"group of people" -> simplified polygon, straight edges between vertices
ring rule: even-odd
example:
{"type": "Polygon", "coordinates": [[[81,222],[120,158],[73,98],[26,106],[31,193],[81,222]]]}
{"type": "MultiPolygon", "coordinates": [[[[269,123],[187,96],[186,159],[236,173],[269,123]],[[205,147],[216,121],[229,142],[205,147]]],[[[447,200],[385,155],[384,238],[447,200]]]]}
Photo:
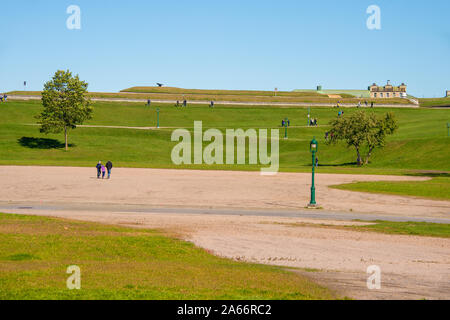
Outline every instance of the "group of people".
{"type": "Polygon", "coordinates": [[[286,127],[285,126],[289,127],[290,125],[290,120],[282,120],[282,127],[286,127]]]}
{"type": "Polygon", "coordinates": [[[318,126],[318,123],[316,118],[311,118],[310,121],[309,125],[312,126],[318,126]]]}
{"type": "Polygon", "coordinates": [[[6,94],[6,93],[2,95],[0,93],[0,102],[6,102],[8,97],[6,94]]]}
{"type": "MultiPolygon", "coordinates": [[[[359,101],[357,105],[357,108],[360,108],[362,105],[361,101],[359,101]]],[[[338,101],[336,107],[336,108],[340,108],[341,104],[340,101],[338,101]]],[[[368,101],[366,100],[365,99],[364,103],[367,108],[369,105],[368,101]]],[[[370,104],[370,107],[372,108],[374,107],[374,103],[373,100],[370,104]]]]}
{"type": "MultiPolygon", "coordinates": [[[[181,105],[181,106],[186,107],[187,107],[187,100],[185,99],[181,105]]],[[[179,107],[180,105],[180,103],[178,99],[176,102],[176,105],[174,106],[179,107]]]]}
{"type": "Polygon", "coordinates": [[[106,170],[108,174],[107,179],[110,179],[112,169],[113,165],[111,161],[108,161],[104,166],[100,160],[96,166],[97,172],[97,179],[100,179],[100,176],[103,180],[105,178],[106,170]]]}
{"type": "Polygon", "coordinates": [[[338,113],[338,117],[342,116],[344,113],[345,112],[340,110],[338,113]]]}
{"type": "MultiPolygon", "coordinates": [[[[361,107],[361,101],[359,101],[357,106],[358,108],[361,107]]],[[[366,99],[365,102],[364,101],[366,107],[368,107],[368,102],[366,99]]],[[[374,106],[374,102],[372,101],[370,106],[371,106],[372,109],[374,106]]]]}

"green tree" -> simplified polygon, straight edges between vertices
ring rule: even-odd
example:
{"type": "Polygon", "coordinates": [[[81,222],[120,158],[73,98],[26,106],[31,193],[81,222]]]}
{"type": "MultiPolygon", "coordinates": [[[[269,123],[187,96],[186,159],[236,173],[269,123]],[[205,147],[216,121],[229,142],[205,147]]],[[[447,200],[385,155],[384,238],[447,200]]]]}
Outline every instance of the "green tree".
{"type": "Polygon", "coordinates": [[[65,149],[68,150],[68,129],[76,129],[76,126],[91,118],[93,109],[90,104],[90,100],[86,98],[88,84],[80,80],[78,75],[73,76],[69,70],[66,71],[58,70],[50,81],[46,82],[42,94],[42,101],[44,108],[38,117],[40,126],[40,132],[45,133],[59,133],[64,132],[65,138],[65,149]]]}
{"type": "Polygon", "coordinates": [[[357,156],[357,164],[360,166],[368,163],[374,149],[385,145],[386,136],[394,133],[397,129],[398,125],[393,113],[390,112],[379,118],[373,113],[360,110],[348,116],[347,115],[338,117],[336,120],[332,120],[330,123],[332,127],[329,133],[329,138],[328,143],[336,143],[342,140],[346,143],[349,148],[353,146],[356,150],[357,156]]]}

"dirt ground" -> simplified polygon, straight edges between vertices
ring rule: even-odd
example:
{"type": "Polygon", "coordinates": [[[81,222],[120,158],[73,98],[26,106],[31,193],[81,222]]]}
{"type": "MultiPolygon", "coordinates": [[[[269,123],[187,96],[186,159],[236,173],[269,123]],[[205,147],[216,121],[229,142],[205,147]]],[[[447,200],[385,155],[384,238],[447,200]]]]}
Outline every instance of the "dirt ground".
{"type": "MultiPolygon", "coordinates": [[[[85,168],[42,167],[0,167],[0,204],[16,203],[61,204],[67,205],[66,209],[15,208],[6,212],[52,216],[138,227],[159,229],[189,241],[217,255],[239,260],[277,265],[291,268],[349,297],[360,299],[450,299],[450,239],[393,235],[306,226],[291,226],[287,224],[298,222],[337,224],[353,224],[357,222],[310,219],[294,217],[232,215],[213,215],[158,212],[122,212],[90,209],[78,210],[70,209],[70,205],[80,204],[105,205],[141,205],[154,208],[242,208],[303,209],[309,198],[310,174],[282,173],[273,177],[247,172],[135,169],[113,169],[112,180],[96,180],[95,169],[85,168]],[[366,268],[371,265],[379,265],[382,273],[382,288],[378,290],[368,290],[366,284],[367,277],[366,268]]],[[[420,180],[424,178],[402,177],[319,174],[317,178],[317,192],[320,205],[329,210],[361,212],[369,216],[374,213],[388,214],[392,216],[442,217],[450,218],[450,202],[358,193],[328,189],[328,185],[358,181],[389,180],[420,180]]]]}

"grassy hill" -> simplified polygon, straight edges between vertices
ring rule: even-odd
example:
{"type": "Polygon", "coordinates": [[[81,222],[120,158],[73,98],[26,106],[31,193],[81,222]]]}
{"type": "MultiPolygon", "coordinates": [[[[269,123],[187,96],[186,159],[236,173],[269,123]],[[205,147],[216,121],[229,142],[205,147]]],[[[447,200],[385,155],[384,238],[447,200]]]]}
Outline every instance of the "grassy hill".
{"type": "Polygon", "coordinates": [[[449,107],[450,109],[450,97],[446,97],[444,98],[422,98],[418,99],[421,107],[449,107]]]}
{"type": "MultiPolygon", "coordinates": [[[[288,117],[291,123],[288,140],[280,139],[280,171],[310,171],[309,141],[315,136],[319,141],[320,172],[365,173],[407,173],[413,170],[433,170],[450,171],[450,139],[447,135],[446,123],[450,120],[450,110],[434,109],[399,109],[373,108],[374,112],[380,114],[390,111],[394,112],[399,121],[400,128],[394,136],[389,137],[386,147],[374,153],[371,164],[361,169],[354,165],[356,156],[353,149],[348,149],[343,145],[329,146],[324,143],[324,134],[328,129],[327,123],[338,114],[336,108],[312,108],[312,116],[318,119],[319,127],[306,127],[308,108],[239,107],[233,106],[210,108],[206,106],[193,105],[186,108],[176,108],[169,104],[160,104],[160,123],[163,128],[156,130],[142,130],[103,128],[78,128],[69,133],[69,142],[74,145],[67,153],[57,146],[63,141],[63,135],[40,135],[34,116],[41,111],[41,101],[11,101],[0,105],[0,164],[18,164],[91,166],[101,159],[113,159],[119,167],[152,167],[167,168],[176,167],[171,163],[170,156],[171,150],[176,143],[170,141],[172,131],[176,128],[185,128],[192,130],[194,121],[202,120],[204,129],[209,128],[279,128],[282,137],[281,119],[288,117]]],[[[108,126],[156,126],[155,104],[150,108],[134,103],[117,103],[95,102],[94,118],[85,124],[108,126]]],[[[258,170],[259,166],[254,165],[212,166],[185,165],[185,168],[225,169],[238,170],[258,170]]],[[[347,109],[348,114],[357,109],[347,109]]]]}
{"type": "MultiPolygon", "coordinates": [[[[253,103],[251,102],[272,103],[301,103],[322,104],[326,105],[331,104],[335,105],[337,102],[357,105],[361,99],[352,97],[351,95],[344,95],[340,98],[330,98],[326,95],[315,92],[278,92],[276,96],[271,91],[243,91],[221,90],[202,90],[192,89],[143,87],[151,91],[151,92],[128,92],[123,91],[118,93],[92,92],[87,95],[92,98],[111,98],[166,100],[175,101],[177,100],[182,101],[185,99],[189,101],[219,101],[253,103]]],[[[407,99],[363,99],[369,103],[373,101],[375,105],[380,104],[411,104],[407,99]]],[[[10,91],[8,95],[20,95],[18,96],[29,95],[40,96],[40,91],[10,91]]],[[[128,90],[135,90],[131,88],[128,90]]]]}

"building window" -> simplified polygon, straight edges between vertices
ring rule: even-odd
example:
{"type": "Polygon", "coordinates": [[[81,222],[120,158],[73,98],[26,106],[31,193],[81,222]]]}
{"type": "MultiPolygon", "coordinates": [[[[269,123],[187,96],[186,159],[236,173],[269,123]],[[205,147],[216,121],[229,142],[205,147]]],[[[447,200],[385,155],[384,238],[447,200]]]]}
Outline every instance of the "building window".
{"type": "Polygon", "coordinates": [[[385,97],[389,98],[389,93],[385,94],[388,95],[385,97]]]}
{"type": "Polygon", "coordinates": [[[383,98],[383,93],[380,93],[380,97],[383,98]]]}
{"type": "Polygon", "coordinates": [[[377,97],[377,93],[374,93],[374,97],[376,98],[377,97]]]}

